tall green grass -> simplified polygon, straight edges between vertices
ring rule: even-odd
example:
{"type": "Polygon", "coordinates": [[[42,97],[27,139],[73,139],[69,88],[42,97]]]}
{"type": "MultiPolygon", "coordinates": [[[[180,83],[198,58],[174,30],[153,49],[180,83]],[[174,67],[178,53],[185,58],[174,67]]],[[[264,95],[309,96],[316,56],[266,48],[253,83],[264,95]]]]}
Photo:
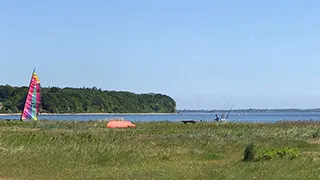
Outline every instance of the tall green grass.
{"type": "Polygon", "coordinates": [[[230,123],[222,124],[202,122],[195,124],[188,124],[168,122],[153,122],[135,123],[138,127],[127,129],[106,129],[106,122],[91,121],[87,122],[67,121],[40,121],[35,127],[29,123],[14,121],[0,121],[0,179],[117,179],[227,179],[320,179],[320,139],[317,134],[320,130],[320,123],[314,122],[280,122],[271,124],[259,123],[230,123]],[[250,143],[268,149],[295,148],[299,149],[300,156],[294,159],[286,158],[275,158],[267,161],[249,162],[243,162],[245,148],[250,143]]]}

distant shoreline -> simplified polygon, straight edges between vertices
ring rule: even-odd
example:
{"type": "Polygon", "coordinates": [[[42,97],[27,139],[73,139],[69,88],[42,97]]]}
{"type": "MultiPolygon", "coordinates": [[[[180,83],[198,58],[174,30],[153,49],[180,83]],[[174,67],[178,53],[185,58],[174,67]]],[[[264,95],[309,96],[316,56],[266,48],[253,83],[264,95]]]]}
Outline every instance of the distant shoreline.
{"type": "MultiPolygon", "coordinates": [[[[320,112],[320,108],[311,108],[309,109],[234,109],[230,111],[231,110],[179,110],[178,109],[176,113],[40,113],[39,115],[89,115],[137,115],[170,115],[199,113],[212,113],[223,112],[240,113],[277,113],[281,112],[285,113],[292,112],[320,112]]],[[[0,116],[14,116],[21,115],[21,113],[0,113],[0,116]]]]}
{"type": "Polygon", "coordinates": [[[177,110],[178,113],[208,113],[225,112],[230,112],[228,111],[235,113],[247,113],[264,112],[320,112],[320,108],[312,108],[308,109],[232,109],[231,111],[227,109],[221,110],[177,110]]]}
{"type": "MultiPolygon", "coordinates": [[[[41,113],[38,115],[170,115],[177,114],[179,113],[41,113]]],[[[14,116],[21,115],[21,113],[0,113],[0,116],[14,116]]]]}

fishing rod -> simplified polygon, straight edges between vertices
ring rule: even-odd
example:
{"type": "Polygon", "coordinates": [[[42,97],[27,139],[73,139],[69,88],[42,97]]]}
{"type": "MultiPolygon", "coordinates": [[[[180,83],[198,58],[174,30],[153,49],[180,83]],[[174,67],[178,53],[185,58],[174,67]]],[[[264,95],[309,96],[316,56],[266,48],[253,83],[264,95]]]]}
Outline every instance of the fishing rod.
{"type": "Polygon", "coordinates": [[[235,104],[233,104],[230,109],[226,117],[226,119],[227,119],[234,105],[235,104]]]}

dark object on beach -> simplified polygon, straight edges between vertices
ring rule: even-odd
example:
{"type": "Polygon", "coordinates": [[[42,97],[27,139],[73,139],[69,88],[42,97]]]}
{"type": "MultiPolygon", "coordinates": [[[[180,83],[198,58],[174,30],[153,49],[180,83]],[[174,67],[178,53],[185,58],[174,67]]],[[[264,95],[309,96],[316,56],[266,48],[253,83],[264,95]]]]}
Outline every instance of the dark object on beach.
{"type": "Polygon", "coordinates": [[[12,121],[10,120],[12,119],[4,119],[0,118],[0,120],[12,121]]]}
{"type": "Polygon", "coordinates": [[[182,121],[184,124],[191,123],[193,124],[197,122],[193,120],[184,120],[182,121]]]}

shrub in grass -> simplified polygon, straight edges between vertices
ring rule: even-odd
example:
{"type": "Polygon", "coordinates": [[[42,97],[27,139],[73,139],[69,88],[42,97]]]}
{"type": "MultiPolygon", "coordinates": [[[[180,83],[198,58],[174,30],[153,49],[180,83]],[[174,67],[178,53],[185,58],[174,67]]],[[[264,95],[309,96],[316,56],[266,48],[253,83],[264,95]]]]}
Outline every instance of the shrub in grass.
{"type": "Polygon", "coordinates": [[[261,148],[255,147],[251,142],[250,144],[246,146],[244,153],[244,161],[256,161],[269,160],[277,158],[294,159],[300,156],[300,152],[298,148],[291,148],[287,147],[283,148],[261,148]]]}
{"type": "Polygon", "coordinates": [[[246,161],[253,161],[255,157],[255,145],[252,143],[251,143],[247,145],[244,152],[244,156],[243,160],[246,161]]]}
{"type": "Polygon", "coordinates": [[[316,139],[314,138],[320,138],[320,131],[318,131],[312,134],[312,138],[316,139]]]}

